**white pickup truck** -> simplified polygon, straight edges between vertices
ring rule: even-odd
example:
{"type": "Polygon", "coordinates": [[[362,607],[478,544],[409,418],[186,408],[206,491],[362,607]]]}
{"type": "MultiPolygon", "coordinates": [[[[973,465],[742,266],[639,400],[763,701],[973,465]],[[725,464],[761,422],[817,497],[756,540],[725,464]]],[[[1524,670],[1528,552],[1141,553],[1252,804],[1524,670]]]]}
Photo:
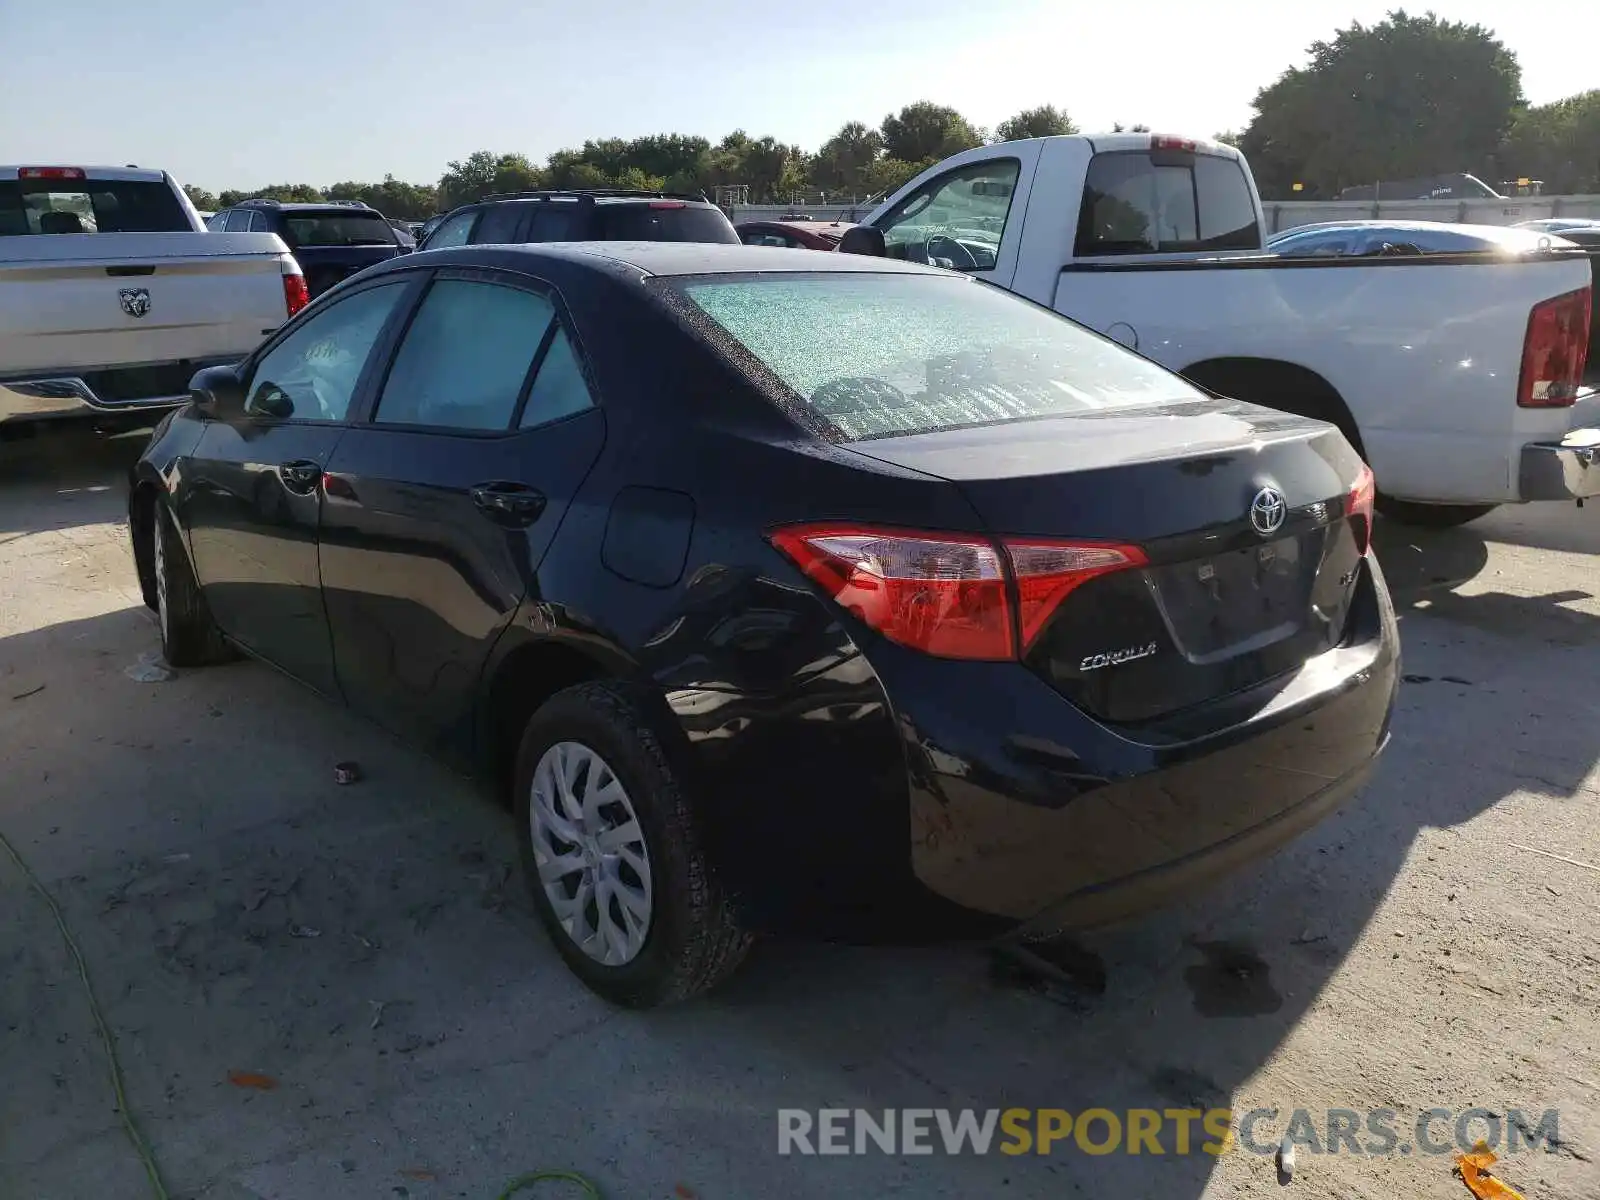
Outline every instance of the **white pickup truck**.
{"type": "Polygon", "coordinates": [[[964,271],[1072,317],[1217,393],[1336,423],[1375,471],[1382,510],[1395,519],[1441,526],[1469,521],[1503,502],[1578,499],[1600,492],[1600,401],[1582,386],[1591,300],[1589,264],[1580,249],[1510,228],[1493,250],[1398,257],[1287,257],[1265,251],[1261,203],[1246,162],[1229,146],[1147,134],[1036,138],[984,146],[950,158],[916,176],[845,237],[841,250],[925,261],[964,271]]]}
{"type": "Polygon", "coordinates": [[[274,234],[215,234],[206,232],[186,194],[165,172],[132,168],[0,166],[0,435],[43,419],[86,417],[108,425],[149,419],[152,411],[186,401],[190,376],[202,366],[239,360],[307,301],[305,279],[285,244],[274,234]]]}

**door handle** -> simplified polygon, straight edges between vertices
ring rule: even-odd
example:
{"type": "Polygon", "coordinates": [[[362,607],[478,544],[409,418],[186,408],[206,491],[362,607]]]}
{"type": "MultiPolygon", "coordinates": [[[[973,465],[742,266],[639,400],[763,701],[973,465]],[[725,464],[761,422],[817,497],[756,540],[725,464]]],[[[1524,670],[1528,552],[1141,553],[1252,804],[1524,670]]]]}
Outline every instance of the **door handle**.
{"type": "Polygon", "coordinates": [[[527,527],[537,520],[545,508],[546,498],[542,493],[524,484],[500,481],[481,484],[470,488],[471,499],[480,511],[497,523],[513,527],[527,527]]]}
{"type": "Polygon", "coordinates": [[[282,464],[277,470],[285,486],[288,490],[297,494],[308,495],[315,491],[322,475],[322,468],[319,463],[309,460],[297,460],[282,464]]]}

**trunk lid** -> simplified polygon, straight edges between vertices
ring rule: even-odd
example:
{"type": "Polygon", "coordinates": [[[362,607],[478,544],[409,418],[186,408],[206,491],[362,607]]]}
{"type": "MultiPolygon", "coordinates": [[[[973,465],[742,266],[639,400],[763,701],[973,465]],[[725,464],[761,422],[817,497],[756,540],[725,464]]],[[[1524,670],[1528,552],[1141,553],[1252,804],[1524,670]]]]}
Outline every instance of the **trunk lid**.
{"type": "Polygon", "coordinates": [[[7,374],[242,357],[287,318],[282,276],[288,250],[275,235],[188,233],[68,234],[0,239],[0,360],[7,374]]]}
{"type": "Polygon", "coordinates": [[[1140,724],[1259,684],[1340,643],[1359,572],[1362,538],[1347,517],[1345,501],[1361,469],[1360,459],[1332,425],[1245,404],[1206,400],[1165,406],[988,426],[853,443],[852,451],[947,479],[961,489],[993,535],[1103,541],[1140,547],[1146,564],[1093,577],[1068,594],[1024,652],[1025,663],[1081,708],[1111,723],[1140,724]]]}

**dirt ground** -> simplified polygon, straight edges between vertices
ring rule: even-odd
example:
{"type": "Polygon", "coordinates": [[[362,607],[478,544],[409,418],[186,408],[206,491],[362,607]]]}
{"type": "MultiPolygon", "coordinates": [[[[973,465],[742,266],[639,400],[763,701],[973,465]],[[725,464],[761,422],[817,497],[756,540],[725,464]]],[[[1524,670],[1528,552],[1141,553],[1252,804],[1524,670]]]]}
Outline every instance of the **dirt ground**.
{"type": "MultiPolygon", "coordinates": [[[[1398,1109],[1401,1134],[1427,1109],[1559,1112],[1559,1145],[1506,1157],[1497,1169],[1530,1200],[1600,1198],[1600,508],[1505,510],[1445,536],[1380,529],[1380,554],[1399,599],[1408,676],[1390,750],[1366,794],[1277,857],[1180,907],[1087,940],[1106,968],[1105,994],[1087,1001],[998,982],[976,949],[901,950],[764,943],[734,984],[702,1003],[643,1016],[609,1009],[572,981],[536,927],[517,875],[509,817],[468,783],[253,662],[141,682],[158,637],[137,595],[122,518],[125,470],[139,443],[60,435],[0,448],[0,827],[53,891],[81,946],[126,1067],[129,1103],[175,1196],[221,1200],[496,1196],[511,1176],[545,1166],[582,1170],[611,1198],[952,1197],[1465,1197],[1447,1154],[1298,1154],[1292,1183],[1282,1185],[1270,1155],[1089,1155],[1065,1142],[1051,1156],[779,1156],[778,1108],[1270,1108],[1256,1140],[1274,1144],[1293,1111],[1398,1109]],[[366,769],[359,786],[336,787],[331,766],[353,758],[366,769]],[[270,1077],[272,1090],[237,1086],[230,1071],[270,1077]]],[[[0,857],[0,1196],[42,1200],[146,1196],[143,1174],[122,1132],[83,987],[46,906],[0,857]]]]}

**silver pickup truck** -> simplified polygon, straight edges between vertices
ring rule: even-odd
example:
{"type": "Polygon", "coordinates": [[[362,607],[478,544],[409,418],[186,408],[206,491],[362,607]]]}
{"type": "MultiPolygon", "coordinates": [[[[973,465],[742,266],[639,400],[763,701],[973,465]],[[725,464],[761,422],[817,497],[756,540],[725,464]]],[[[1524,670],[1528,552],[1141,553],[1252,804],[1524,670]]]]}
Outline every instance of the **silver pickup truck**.
{"type": "Polygon", "coordinates": [[[189,377],[201,366],[238,360],[308,301],[305,281],[297,262],[276,234],[209,234],[182,189],[162,170],[73,166],[0,166],[0,431],[44,419],[85,418],[108,424],[142,419],[187,399],[189,377]]]}

